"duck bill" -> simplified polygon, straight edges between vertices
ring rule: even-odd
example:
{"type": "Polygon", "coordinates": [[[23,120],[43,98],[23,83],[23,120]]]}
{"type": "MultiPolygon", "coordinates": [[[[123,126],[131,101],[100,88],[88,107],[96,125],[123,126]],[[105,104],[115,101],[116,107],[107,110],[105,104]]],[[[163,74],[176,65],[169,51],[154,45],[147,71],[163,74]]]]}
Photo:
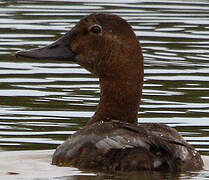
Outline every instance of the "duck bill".
{"type": "Polygon", "coordinates": [[[29,50],[22,51],[18,51],[16,54],[16,57],[22,56],[23,57],[35,59],[46,60],[65,60],[74,61],[76,53],[72,51],[71,46],[72,39],[74,32],[73,30],[72,30],[68,32],[63,36],[53,43],[45,47],[41,48],[37,48],[29,50]]]}

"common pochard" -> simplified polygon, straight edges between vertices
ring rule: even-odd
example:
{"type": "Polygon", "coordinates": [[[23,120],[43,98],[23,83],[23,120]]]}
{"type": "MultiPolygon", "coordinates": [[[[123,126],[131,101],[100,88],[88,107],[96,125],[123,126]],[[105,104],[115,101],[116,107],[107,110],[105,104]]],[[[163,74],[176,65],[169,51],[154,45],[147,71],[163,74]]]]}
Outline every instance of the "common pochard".
{"type": "Polygon", "coordinates": [[[144,74],[143,67],[143,57],[139,41],[130,25],[123,19],[116,15],[94,13],[81,19],[79,23],[63,36],[51,45],[41,48],[17,52],[16,55],[29,58],[38,59],[45,59],[72,62],[77,63],[92,73],[98,76],[101,90],[100,95],[100,100],[96,112],[83,129],[80,129],[57,148],[53,156],[52,164],[60,166],[72,166],[80,168],[97,170],[102,171],[128,171],[151,170],[167,170],[171,171],[192,170],[198,170],[203,168],[203,162],[200,155],[192,146],[188,144],[176,130],[166,125],[155,123],[149,123],[137,124],[139,106],[142,94],[143,78],[144,74]]]}

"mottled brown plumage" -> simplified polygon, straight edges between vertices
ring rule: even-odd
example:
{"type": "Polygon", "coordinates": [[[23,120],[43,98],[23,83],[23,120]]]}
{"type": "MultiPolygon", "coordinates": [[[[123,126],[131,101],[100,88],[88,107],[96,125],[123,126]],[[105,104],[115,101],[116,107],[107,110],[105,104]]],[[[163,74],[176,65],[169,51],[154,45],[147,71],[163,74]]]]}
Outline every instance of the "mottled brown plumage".
{"type": "Polygon", "coordinates": [[[99,104],[95,113],[84,128],[78,131],[74,134],[61,145],[57,149],[53,156],[52,164],[63,166],[73,166],[81,168],[105,171],[127,171],[150,170],[167,170],[174,171],[203,169],[203,162],[201,157],[193,147],[188,144],[176,130],[165,125],[153,123],[137,125],[137,116],[142,92],[143,76],[143,58],[140,45],[130,25],[123,19],[116,15],[98,14],[91,14],[83,19],[70,31],[51,45],[42,48],[18,52],[16,56],[21,56],[39,59],[55,59],[74,61],[99,77],[101,91],[99,104]]]}

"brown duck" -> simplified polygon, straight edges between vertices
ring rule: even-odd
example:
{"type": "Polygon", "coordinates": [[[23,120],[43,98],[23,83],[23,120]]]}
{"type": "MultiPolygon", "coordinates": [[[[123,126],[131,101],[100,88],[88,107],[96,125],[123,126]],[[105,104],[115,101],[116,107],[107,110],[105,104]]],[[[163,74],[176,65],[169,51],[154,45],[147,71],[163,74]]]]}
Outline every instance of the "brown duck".
{"type": "Polygon", "coordinates": [[[143,79],[143,58],[140,46],[136,36],[131,27],[125,20],[116,15],[104,14],[92,14],[85,17],[73,28],[63,36],[51,45],[41,48],[17,52],[16,56],[21,56],[29,58],[39,59],[60,60],[75,62],[99,77],[101,91],[99,104],[95,113],[84,128],[79,130],[58,147],[53,155],[52,164],[60,166],[74,166],[80,168],[90,169],[102,171],[128,171],[151,170],[168,170],[172,171],[191,170],[198,170],[203,168],[203,162],[201,157],[195,149],[186,142],[176,130],[165,125],[154,123],[137,124],[137,116],[142,93],[143,79]]]}

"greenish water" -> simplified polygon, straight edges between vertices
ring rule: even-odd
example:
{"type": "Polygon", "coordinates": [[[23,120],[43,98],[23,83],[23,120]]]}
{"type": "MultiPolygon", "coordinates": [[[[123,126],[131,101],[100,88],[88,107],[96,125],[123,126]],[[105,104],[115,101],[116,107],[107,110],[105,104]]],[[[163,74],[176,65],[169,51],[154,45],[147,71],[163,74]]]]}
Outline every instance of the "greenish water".
{"type": "MultiPolygon", "coordinates": [[[[84,126],[95,110],[99,97],[99,90],[98,79],[76,64],[45,61],[38,61],[20,58],[16,59],[12,54],[16,51],[46,45],[55,40],[76,24],[82,16],[95,12],[115,13],[126,19],[133,27],[141,43],[145,59],[145,79],[141,109],[139,113],[139,122],[155,122],[164,123],[176,128],[190,144],[194,145],[201,154],[207,156],[209,152],[209,46],[209,0],[199,2],[186,0],[158,1],[151,0],[143,1],[132,0],[80,1],[63,0],[59,1],[48,0],[26,1],[15,0],[7,1],[0,0],[0,151],[30,150],[42,150],[55,149],[57,145],[62,143],[69,135],[84,126]]],[[[107,175],[106,179],[129,179],[129,175],[123,176],[107,175]]],[[[180,175],[175,179],[188,179],[195,175],[180,175]]],[[[207,179],[208,171],[202,171],[201,178],[207,179]]],[[[172,179],[173,175],[165,175],[164,179],[172,179]]],[[[150,175],[147,179],[154,179],[156,175],[150,175]]],[[[97,179],[97,176],[91,176],[90,179],[97,179]]]]}

